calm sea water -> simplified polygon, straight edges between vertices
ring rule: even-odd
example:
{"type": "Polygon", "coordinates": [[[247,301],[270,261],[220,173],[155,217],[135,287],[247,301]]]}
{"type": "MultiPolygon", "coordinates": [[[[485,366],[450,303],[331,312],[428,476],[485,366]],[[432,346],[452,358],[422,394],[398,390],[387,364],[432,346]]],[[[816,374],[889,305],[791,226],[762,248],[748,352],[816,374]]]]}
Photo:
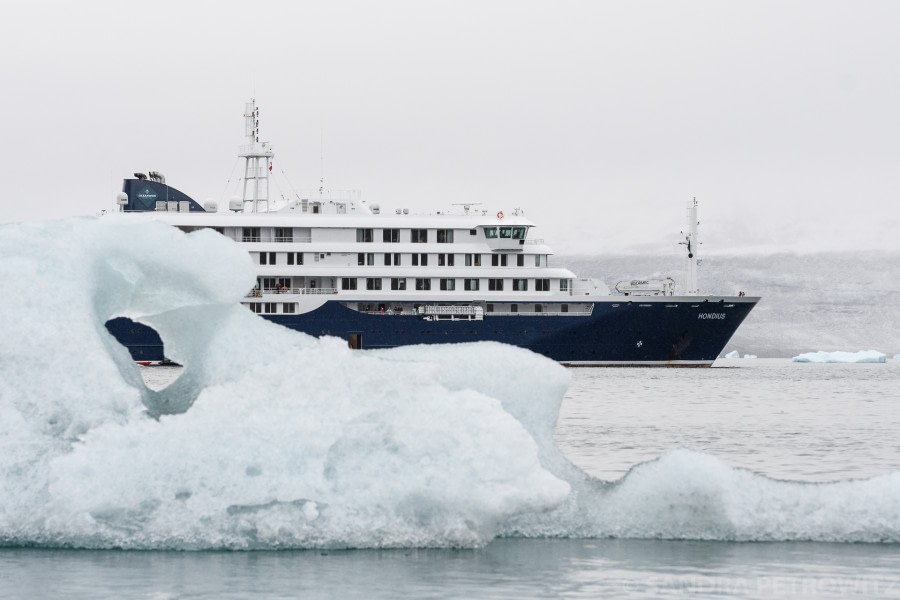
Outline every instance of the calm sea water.
{"type": "MultiPolygon", "coordinates": [[[[0,598],[394,598],[400,596],[427,598],[615,597],[636,598],[666,596],[764,598],[900,598],[900,544],[738,543],[646,540],[536,540],[500,539],[479,550],[312,551],[268,552],[145,552],[0,549],[0,598]]],[[[776,478],[809,481],[827,481],[867,477],[900,469],[900,363],[845,365],[798,364],[779,359],[720,360],[713,369],[576,369],[557,426],[557,443],[571,460],[597,478],[618,479],[634,465],[676,448],[687,448],[718,456],[728,463],[776,478]]],[[[177,376],[178,369],[146,369],[150,385],[159,386],[177,376]]]]}

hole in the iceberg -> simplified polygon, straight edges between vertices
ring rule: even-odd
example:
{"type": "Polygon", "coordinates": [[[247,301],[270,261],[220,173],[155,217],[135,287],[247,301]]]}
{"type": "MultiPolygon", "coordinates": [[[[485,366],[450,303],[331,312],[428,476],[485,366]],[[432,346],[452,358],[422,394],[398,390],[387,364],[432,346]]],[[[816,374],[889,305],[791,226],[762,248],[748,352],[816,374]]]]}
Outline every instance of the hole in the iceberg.
{"type": "Polygon", "coordinates": [[[157,332],[149,326],[136,322],[126,317],[116,317],[106,322],[105,327],[116,340],[129,351],[131,358],[139,368],[142,379],[148,388],[155,391],[163,390],[175,381],[181,375],[182,367],[165,356],[163,341],[157,332]]]}

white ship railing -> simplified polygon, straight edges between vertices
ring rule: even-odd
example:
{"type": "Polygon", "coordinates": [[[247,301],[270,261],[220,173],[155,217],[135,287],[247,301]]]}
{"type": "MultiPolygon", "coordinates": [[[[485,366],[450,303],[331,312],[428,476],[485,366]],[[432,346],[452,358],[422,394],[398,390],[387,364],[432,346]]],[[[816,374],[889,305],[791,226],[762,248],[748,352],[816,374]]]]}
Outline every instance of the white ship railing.
{"type": "Polygon", "coordinates": [[[245,297],[250,298],[260,298],[264,296],[275,295],[288,295],[292,294],[307,295],[331,295],[338,294],[338,288],[290,288],[285,287],[281,288],[275,288],[255,289],[250,291],[245,297]]]}

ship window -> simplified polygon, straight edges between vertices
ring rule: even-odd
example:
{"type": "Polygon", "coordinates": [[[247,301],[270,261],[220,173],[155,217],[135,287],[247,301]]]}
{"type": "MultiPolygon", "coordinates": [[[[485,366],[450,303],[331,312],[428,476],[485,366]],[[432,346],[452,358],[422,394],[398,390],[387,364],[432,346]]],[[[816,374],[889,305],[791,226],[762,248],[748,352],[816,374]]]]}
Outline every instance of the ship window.
{"type": "Polygon", "coordinates": [[[431,280],[427,278],[416,278],[416,290],[422,291],[426,291],[431,289],[431,280]]]}
{"type": "Polygon", "coordinates": [[[543,306],[540,304],[535,304],[534,308],[534,312],[536,313],[540,313],[543,312],[543,306]]]}
{"type": "Polygon", "coordinates": [[[512,237],[518,240],[524,239],[526,234],[526,227],[514,227],[512,237]]]}
{"type": "Polygon", "coordinates": [[[358,242],[369,243],[373,242],[373,229],[369,228],[357,228],[356,231],[356,241],[358,242]]]}
{"type": "Polygon", "coordinates": [[[260,252],[260,265],[276,265],[276,253],[272,252],[260,252]]]}
{"type": "Polygon", "coordinates": [[[242,228],[242,242],[260,242],[260,227],[251,227],[249,228],[242,228]]]}
{"type": "Polygon", "coordinates": [[[550,291],[550,279],[535,279],[535,291],[550,291]]]}
{"type": "Polygon", "coordinates": [[[438,254],[438,266],[454,266],[454,254],[438,254]]]}
{"type": "Polygon", "coordinates": [[[294,303],[283,303],[282,306],[282,312],[286,314],[292,314],[296,312],[296,304],[294,303]]]}
{"type": "Polygon", "coordinates": [[[344,290],[357,290],[357,278],[348,278],[344,277],[346,278],[341,278],[341,288],[344,290]]]}
{"type": "Polygon", "coordinates": [[[489,284],[489,291],[503,291],[503,279],[497,278],[492,278],[488,280],[489,284]]]}
{"type": "Polygon", "coordinates": [[[357,258],[358,256],[358,265],[361,266],[365,265],[365,253],[358,253],[357,258]]]}
{"type": "Polygon", "coordinates": [[[499,229],[500,234],[499,238],[511,238],[512,236],[512,228],[510,227],[500,227],[500,231],[499,229]]]}
{"type": "Polygon", "coordinates": [[[540,267],[541,265],[541,257],[539,254],[535,254],[537,255],[534,255],[534,266],[536,267],[540,267]]]}
{"type": "Polygon", "coordinates": [[[427,229],[411,229],[411,243],[427,243],[427,229]]]}
{"type": "Polygon", "coordinates": [[[423,253],[424,254],[420,254],[420,261],[419,261],[421,266],[427,266],[428,264],[428,255],[423,253]]]}
{"type": "Polygon", "coordinates": [[[440,289],[443,291],[455,291],[455,279],[440,279],[440,289]]]}
{"type": "Polygon", "coordinates": [[[275,242],[286,242],[288,243],[293,242],[293,228],[275,228],[275,242]]]}
{"type": "Polygon", "coordinates": [[[437,243],[453,243],[454,239],[454,233],[452,229],[437,229],[437,243]]]}
{"type": "Polygon", "coordinates": [[[385,253],[384,256],[384,265],[387,266],[391,266],[392,262],[392,255],[389,253],[385,253]]]}
{"type": "Polygon", "coordinates": [[[499,255],[495,254],[493,254],[492,257],[492,266],[499,266],[499,255]]]}
{"type": "Polygon", "coordinates": [[[560,291],[568,291],[569,289],[569,280],[565,279],[561,279],[559,283],[559,287],[560,291]]]}
{"type": "Polygon", "coordinates": [[[562,304],[560,310],[560,312],[566,313],[569,311],[569,307],[568,304],[562,304]]]}
{"type": "Polygon", "coordinates": [[[406,290],[406,278],[391,278],[391,290],[397,290],[401,291],[406,290]]]}
{"type": "Polygon", "coordinates": [[[256,302],[254,303],[250,303],[247,305],[250,310],[255,313],[261,313],[262,311],[262,307],[261,303],[256,302]]]}
{"type": "Polygon", "coordinates": [[[477,235],[477,229],[470,229],[470,236],[474,236],[477,235]]]}
{"type": "Polygon", "coordinates": [[[484,227],[485,237],[489,239],[496,238],[497,236],[497,228],[495,227],[486,227],[485,229],[484,227]]]}
{"type": "Polygon", "coordinates": [[[494,304],[490,303],[486,304],[486,312],[491,313],[495,312],[494,311],[494,304]]]}
{"type": "Polygon", "coordinates": [[[277,303],[271,302],[268,302],[264,303],[264,312],[268,314],[273,314],[277,313],[277,303]]]}
{"type": "Polygon", "coordinates": [[[287,253],[287,265],[304,265],[303,258],[303,253],[298,252],[296,253],[287,253]]]}
{"type": "Polygon", "coordinates": [[[519,254],[518,256],[517,254],[517,266],[519,267],[523,267],[524,265],[524,255],[519,254]]]}
{"type": "Polygon", "coordinates": [[[366,278],[366,290],[382,290],[382,278],[366,278]]]}
{"type": "Polygon", "coordinates": [[[526,279],[513,279],[513,291],[528,291],[528,284],[527,286],[528,280],[526,279]]]}
{"type": "Polygon", "coordinates": [[[399,243],[399,235],[400,229],[383,229],[383,243],[399,243]]]}
{"type": "Polygon", "coordinates": [[[467,291],[479,291],[479,279],[464,279],[464,289],[467,291]]]}
{"type": "Polygon", "coordinates": [[[518,305],[516,304],[510,304],[510,308],[509,312],[513,313],[517,313],[518,311],[518,305]]]}

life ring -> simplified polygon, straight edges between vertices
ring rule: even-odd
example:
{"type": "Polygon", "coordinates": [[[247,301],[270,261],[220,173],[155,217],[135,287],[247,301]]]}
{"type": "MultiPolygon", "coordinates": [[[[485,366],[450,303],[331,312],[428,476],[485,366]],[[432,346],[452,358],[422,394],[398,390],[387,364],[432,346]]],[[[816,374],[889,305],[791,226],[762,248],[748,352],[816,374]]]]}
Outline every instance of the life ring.
{"type": "Polygon", "coordinates": [[[498,211],[496,216],[497,216],[498,219],[502,219],[504,218],[504,214],[502,210],[500,211],[498,211]]]}

